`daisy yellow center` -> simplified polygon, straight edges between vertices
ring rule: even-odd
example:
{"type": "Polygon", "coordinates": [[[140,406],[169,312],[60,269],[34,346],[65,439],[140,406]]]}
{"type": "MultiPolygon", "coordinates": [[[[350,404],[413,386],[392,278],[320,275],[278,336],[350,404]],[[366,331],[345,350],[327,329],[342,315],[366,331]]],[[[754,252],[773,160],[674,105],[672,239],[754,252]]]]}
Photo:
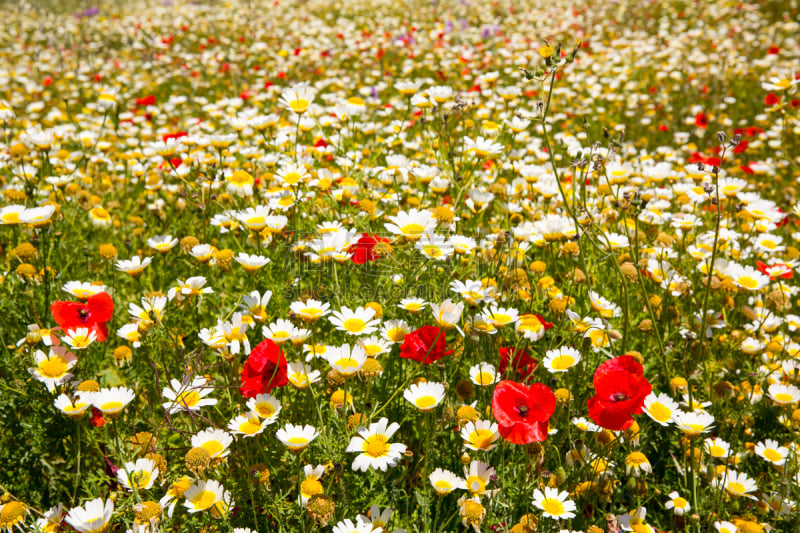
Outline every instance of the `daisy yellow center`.
{"type": "Polygon", "coordinates": [[[309,101],[301,98],[297,98],[299,99],[294,100],[289,103],[291,109],[297,113],[302,113],[307,109],[309,105],[309,101]]]}
{"type": "Polygon", "coordinates": [[[417,223],[410,223],[405,225],[401,228],[401,232],[405,235],[421,235],[424,231],[424,227],[417,223]]]}
{"type": "Polygon", "coordinates": [[[750,290],[754,290],[758,288],[758,281],[753,278],[749,276],[743,276],[737,279],[739,284],[745,288],[750,290]]]}
{"type": "Polygon", "coordinates": [[[741,483],[733,481],[729,481],[727,485],[728,490],[733,493],[740,494],[745,494],[746,490],[745,486],[741,483]]]}
{"type": "Polygon", "coordinates": [[[541,504],[544,511],[549,514],[555,516],[559,516],[564,513],[565,510],[562,502],[556,499],[552,498],[544,498],[541,504]]]}
{"type": "Polygon", "coordinates": [[[449,491],[453,488],[452,484],[445,480],[441,479],[435,482],[434,486],[437,491],[449,491]]]}
{"type": "Polygon", "coordinates": [[[775,400],[781,403],[791,403],[794,399],[793,395],[792,395],[788,393],[778,393],[774,395],[775,400]]]}
{"type": "Polygon", "coordinates": [[[73,347],[78,348],[83,348],[89,345],[91,342],[90,338],[86,335],[77,335],[72,338],[72,343],[73,347]]]}
{"type": "Polygon", "coordinates": [[[627,463],[632,466],[639,466],[648,462],[647,457],[642,454],[638,452],[633,452],[635,453],[630,454],[627,459],[627,463]]]}
{"type": "Polygon", "coordinates": [[[357,318],[349,318],[344,321],[343,325],[346,330],[350,332],[359,332],[365,329],[366,325],[365,321],[361,319],[357,318]]]}
{"type": "Polygon", "coordinates": [[[224,449],[221,443],[217,441],[209,441],[202,444],[201,448],[205,449],[209,454],[209,456],[213,457],[218,454],[224,449]]]}
{"type": "Polygon", "coordinates": [[[283,179],[286,183],[291,184],[297,184],[301,179],[301,175],[297,172],[289,172],[283,176],[283,179]]]}
{"type": "Polygon", "coordinates": [[[64,409],[64,412],[68,413],[72,413],[83,412],[88,404],[82,403],[80,403],[76,402],[75,405],[69,404],[71,405],[67,405],[64,409]]]}
{"type": "Polygon", "coordinates": [[[426,255],[432,257],[441,257],[443,254],[443,252],[439,247],[435,246],[426,246],[422,248],[425,254],[426,255]]]}
{"type": "Polygon", "coordinates": [[[789,87],[791,85],[791,81],[787,79],[783,79],[774,84],[774,85],[780,89],[785,89],[789,87]]]}
{"type": "Polygon", "coordinates": [[[781,453],[774,449],[765,449],[763,453],[764,457],[771,462],[775,462],[780,461],[783,457],[781,453]]]}
{"type": "Polygon", "coordinates": [[[204,490],[195,495],[191,502],[194,508],[201,510],[207,509],[212,506],[215,502],[217,498],[215,493],[211,491],[204,490]]]}
{"type": "Polygon", "coordinates": [[[304,437],[293,437],[287,440],[288,444],[291,447],[303,447],[308,444],[308,439],[304,437]]]}
{"type": "Polygon", "coordinates": [[[507,324],[512,321],[511,317],[509,315],[505,314],[493,314],[492,317],[493,322],[499,325],[503,325],[507,324]]]}
{"type": "Polygon", "coordinates": [[[290,333],[286,331],[276,331],[272,334],[273,338],[278,338],[285,339],[290,337],[290,333]]]}
{"type": "Polygon", "coordinates": [[[393,328],[387,331],[387,337],[394,342],[399,342],[403,341],[406,335],[406,331],[401,328],[393,328]]]}
{"type": "Polygon", "coordinates": [[[123,407],[123,403],[118,401],[112,401],[104,403],[100,408],[102,412],[106,412],[119,410],[123,407]]]}
{"type": "Polygon", "coordinates": [[[436,405],[437,401],[433,396],[428,395],[426,396],[421,396],[415,401],[415,405],[421,410],[428,410],[436,405]]]}
{"type": "Polygon", "coordinates": [[[239,426],[239,430],[243,433],[252,435],[258,432],[262,427],[260,423],[247,420],[239,426]]]}
{"type": "Polygon", "coordinates": [[[380,353],[382,350],[381,346],[376,344],[377,345],[364,345],[363,347],[368,356],[373,356],[380,353]]]}
{"type": "Polygon", "coordinates": [[[351,368],[354,369],[358,368],[358,363],[355,359],[351,358],[344,358],[337,360],[336,364],[346,370],[351,368]]]}
{"type": "Polygon", "coordinates": [[[481,385],[487,385],[493,383],[494,379],[494,375],[492,373],[484,371],[480,371],[476,377],[476,382],[481,385]]]}
{"type": "Polygon", "coordinates": [[[482,517],[485,510],[484,508],[480,503],[471,501],[465,501],[463,509],[463,515],[466,520],[471,523],[479,523],[482,517]]]}
{"type": "Polygon", "coordinates": [[[312,476],[305,479],[301,484],[301,493],[305,496],[310,497],[324,492],[322,485],[316,477],[312,476]]]}
{"type": "Polygon", "coordinates": [[[253,226],[257,226],[262,225],[266,222],[265,217],[261,216],[255,216],[248,219],[244,222],[248,225],[253,226]]]}
{"type": "Polygon", "coordinates": [[[485,449],[489,447],[493,442],[494,433],[492,431],[485,429],[479,429],[471,433],[469,437],[470,444],[476,448],[481,449],[485,449]]]}
{"type": "Polygon", "coordinates": [[[2,218],[3,222],[4,222],[8,224],[16,224],[20,222],[19,215],[19,213],[15,212],[11,212],[3,215],[2,218]]]}
{"type": "Polygon", "coordinates": [[[310,318],[315,318],[319,316],[323,312],[319,309],[315,308],[306,308],[302,313],[305,317],[310,318]]]}
{"type": "Polygon", "coordinates": [[[686,424],[686,427],[684,431],[685,431],[690,434],[695,434],[703,432],[705,430],[705,426],[704,424],[694,423],[688,423],[690,424],[686,424]]]}
{"type": "Polygon", "coordinates": [[[387,436],[378,434],[371,436],[364,440],[362,447],[363,452],[374,458],[382,457],[388,454],[390,447],[387,436]]]}
{"type": "Polygon", "coordinates": [[[652,403],[648,409],[648,411],[652,417],[656,420],[660,422],[666,422],[671,419],[672,414],[671,410],[666,407],[660,403],[652,403]]]}
{"type": "Polygon", "coordinates": [[[717,457],[718,458],[723,457],[727,455],[727,451],[723,448],[722,447],[717,445],[714,445],[709,448],[709,452],[713,457],[717,457]]]}
{"type": "Polygon", "coordinates": [[[673,500],[673,505],[677,508],[678,508],[682,509],[686,507],[688,503],[687,500],[681,497],[678,497],[673,500]]]}
{"type": "Polygon", "coordinates": [[[469,476],[466,481],[468,489],[472,493],[479,493],[481,494],[485,491],[486,483],[483,479],[477,476],[469,476]]]}
{"type": "Polygon", "coordinates": [[[246,172],[240,171],[235,171],[230,178],[231,182],[238,185],[251,184],[253,180],[252,176],[246,172]]]}
{"type": "Polygon", "coordinates": [[[67,370],[67,365],[61,358],[55,357],[57,358],[46,359],[39,364],[39,370],[42,375],[48,378],[57,378],[63,376],[67,370]]]}
{"type": "Polygon", "coordinates": [[[561,355],[553,359],[552,366],[554,370],[566,370],[572,367],[574,363],[574,358],[569,355],[561,355]]]}
{"type": "Polygon", "coordinates": [[[151,473],[147,471],[139,471],[131,473],[130,478],[130,483],[132,487],[138,489],[143,488],[147,486],[151,479],[151,473]]]}
{"type": "Polygon", "coordinates": [[[182,393],[177,397],[176,402],[177,404],[187,408],[194,407],[201,399],[200,395],[195,391],[187,391],[182,393]]]}
{"type": "Polygon", "coordinates": [[[275,409],[271,403],[263,402],[256,405],[255,409],[261,417],[268,418],[274,415],[275,409]]]}

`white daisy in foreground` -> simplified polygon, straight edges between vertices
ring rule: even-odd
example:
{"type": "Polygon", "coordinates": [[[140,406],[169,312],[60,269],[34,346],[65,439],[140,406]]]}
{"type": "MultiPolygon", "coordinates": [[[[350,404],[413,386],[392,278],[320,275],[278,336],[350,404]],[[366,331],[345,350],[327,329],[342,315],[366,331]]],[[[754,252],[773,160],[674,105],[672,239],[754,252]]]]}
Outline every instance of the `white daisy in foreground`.
{"type": "Polygon", "coordinates": [[[484,362],[480,362],[470,368],[469,373],[470,379],[475,385],[482,386],[492,385],[500,381],[500,377],[494,365],[484,362]]]}
{"type": "Polygon", "coordinates": [[[66,331],[66,333],[61,340],[76,350],[86,349],[90,345],[97,340],[97,336],[96,331],[85,328],[79,328],[75,329],[70,329],[66,331]]]}
{"type": "Polygon", "coordinates": [[[479,420],[475,422],[467,422],[461,429],[461,436],[464,441],[465,447],[477,451],[488,451],[496,447],[496,443],[500,437],[497,424],[487,420],[479,420]]]}
{"type": "Polygon", "coordinates": [[[685,513],[691,509],[689,502],[684,498],[680,496],[678,492],[674,491],[668,494],[669,500],[665,504],[665,508],[668,510],[673,510],[673,513],[679,516],[683,516],[685,513]]]}
{"type": "Polygon", "coordinates": [[[220,429],[209,428],[191,437],[191,443],[193,448],[204,448],[209,454],[211,461],[214,462],[228,456],[230,452],[229,448],[233,441],[232,435],[220,429]]]}
{"type": "Polygon", "coordinates": [[[264,425],[268,425],[274,423],[277,419],[277,417],[281,410],[282,406],[279,400],[270,394],[262,393],[253,398],[248,399],[246,405],[250,411],[258,414],[258,416],[264,419],[264,425]]]}
{"type": "Polygon", "coordinates": [[[229,491],[225,491],[223,486],[217,480],[200,480],[191,486],[185,491],[184,495],[186,499],[184,503],[190,513],[195,513],[207,510],[215,517],[220,517],[226,514],[228,509],[233,503],[231,496],[229,491]]]}
{"type": "Polygon", "coordinates": [[[377,422],[371,423],[368,428],[362,428],[358,431],[358,435],[352,438],[345,452],[352,452],[359,453],[352,465],[353,470],[365,471],[370,468],[380,470],[385,472],[389,466],[394,467],[399,461],[406,449],[405,445],[401,443],[390,443],[388,439],[401,427],[396,423],[389,424],[388,418],[382,418],[377,422]]]}
{"type": "Polygon", "coordinates": [[[106,292],[107,288],[102,283],[98,284],[76,281],[71,281],[62,286],[62,290],[82,301],[86,301],[90,297],[101,292],[106,292]]]}
{"type": "Polygon", "coordinates": [[[346,377],[352,376],[359,371],[366,361],[367,357],[365,349],[359,345],[355,345],[351,348],[350,344],[345,344],[339,347],[333,347],[325,352],[325,358],[331,367],[342,375],[346,377]]]}
{"type": "Polygon", "coordinates": [[[776,403],[780,405],[788,405],[800,401],[800,388],[793,385],[780,383],[776,383],[769,386],[768,391],[769,397],[776,403]]]}
{"type": "Polygon", "coordinates": [[[423,412],[429,412],[439,405],[443,400],[445,396],[445,389],[443,384],[434,382],[422,382],[424,383],[412,384],[404,392],[404,398],[416,407],[423,412]]]}
{"type": "Polygon", "coordinates": [[[134,256],[128,260],[118,260],[115,265],[118,270],[126,273],[134,277],[138,276],[143,272],[145,268],[151,264],[152,260],[149,256],[143,259],[138,256],[134,256]]]}
{"type": "Polygon", "coordinates": [[[675,415],[680,412],[678,404],[670,397],[665,393],[656,394],[652,392],[645,398],[643,410],[649,417],[662,426],[667,426],[672,422],[675,415]]]}
{"type": "Polygon", "coordinates": [[[57,387],[62,385],[74,375],[68,371],[77,364],[77,359],[71,352],[67,352],[65,347],[61,346],[51,346],[47,354],[38,349],[33,355],[36,366],[28,369],[29,373],[38,381],[44,383],[50,393],[54,393],[57,387]]]}
{"type": "Polygon", "coordinates": [[[466,490],[466,481],[449,470],[445,470],[437,467],[430,475],[429,478],[431,484],[438,495],[443,496],[448,494],[454,490],[458,489],[462,490],[466,490]]]}
{"type": "Polygon", "coordinates": [[[297,389],[305,389],[311,384],[321,380],[321,373],[316,370],[312,370],[311,367],[300,362],[289,362],[287,365],[287,376],[291,385],[297,389]]]}
{"type": "Polygon", "coordinates": [[[268,425],[266,421],[262,421],[257,411],[250,410],[247,414],[243,414],[236,417],[229,422],[227,428],[235,435],[240,435],[246,438],[248,437],[252,437],[263,432],[264,428],[268,425]]]}
{"type": "Polygon", "coordinates": [[[543,492],[537,488],[534,492],[534,497],[533,504],[538,508],[542,510],[545,517],[560,519],[575,518],[576,503],[568,499],[569,495],[566,491],[559,492],[557,488],[545,487],[543,492]]]}
{"type": "Polygon", "coordinates": [[[159,474],[159,470],[155,465],[154,461],[150,459],[140,458],[135,463],[127,462],[117,472],[117,479],[123,487],[130,491],[137,491],[150,489],[153,485],[159,474]]]}
{"type": "Polygon", "coordinates": [[[678,411],[673,415],[673,419],[678,429],[688,436],[696,436],[704,433],[708,433],[714,426],[715,419],[711,414],[701,411],[696,411],[688,412],[678,411]]]}
{"type": "Polygon", "coordinates": [[[76,507],[69,510],[66,517],[66,522],[76,530],[82,533],[96,532],[105,530],[110,520],[114,510],[114,505],[113,501],[109,499],[104,502],[101,497],[93,500],[86,502],[83,507],[76,507]]]}
{"type": "Polygon", "coordinates": [[[162,407],[172,414],[182,411],[198,412],[202,406],[216,405],[218,400],[211,398],[204,398],[214,390],[205,386],[208,380],[201,376],[196,376],[190,384],[184,385],[176,379],[171,379],[170,384],[171,388],[167,387],[163,389],[162,394],[168,401],[163,403],[162,407]]]}
{"type": "Polygon", "coordinates": [[[749,493],[755,492],[758,488],[754,480],[750,479],[745,473],[738,473],[732,470],[727,470],[714,479],[712,483],[714,487],[726,490],[728,494],[734,497],[739,497],[743,496],[755,500],[756,498],[749,493]]]}
{"type": "Polygon", "coordinates": [[[353,310],[345,306],[339,311],[333,312],[329,320],[338,330],[343,331],[350,335],[366,335],[377,331],[380,320],[374,319],[375,313],[374,309],[361,307],[353,310]]]}
{"type": "Polygon", "coordinates": [[[549,350],[545,353],[545,357],[542,364],[551,373],[567,372],[571,368],[577,365],[581,359],[581,354],[575,348],[565,346],[555,349],[549,350]]]}
{"type": "Polygon", "coordinates": [[[779,443],[770,439],[766,439],[765,441],[757,443],[754,450],[755,454],[771,464],[778,466],[785,464],[790,452],[789,448],[779,445],[779,443]]]}
{"type": "Polygon", "coordinates": [[[86,396],[91,399],[92,404],[104,414],[112,416],[120,414],[123,408],[131,402],[135,397],[134,393],[131,389],[124,387],[115,387],[111,388],[105,388],[86,396]]]}
{"type": "Polygon", "coordinates": [[[309,425],[302,426],[300,425],[287,424],[284,428],[280,429],[276,432],[276,436],[282,443],[288,447],[291,452],[298,453],[305,449],[319,434],[314,427],[309,425]]]}
{"type": "Polygon", "coordinates": [[[300,504],[304,507],[306,507],[310,498],[315,495],[324,493],[324,489],[320,481],[320,480],[324,473],[325,469],[323,465],[311,466],[313,465],[305,465],[303,469],[303,474],[304,478],[300,486],[300,504]]]}

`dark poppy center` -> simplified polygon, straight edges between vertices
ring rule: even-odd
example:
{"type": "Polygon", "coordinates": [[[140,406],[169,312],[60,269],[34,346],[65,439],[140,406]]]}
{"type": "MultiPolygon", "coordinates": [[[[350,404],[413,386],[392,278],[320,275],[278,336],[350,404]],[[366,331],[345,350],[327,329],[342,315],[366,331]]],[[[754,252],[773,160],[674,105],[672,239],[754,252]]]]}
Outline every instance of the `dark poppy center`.
{"type": "Polygon", "coordinates": [[[528,416],[530,409],[528,405],[520,403],[515,406],[515,410],[518,415],[523,418],[525,418],[528,416]]]}
{"type": "Polygon", "coordinates": [[[89,319],[89,310],[86,308],[81,308],[78,312],[79,318],[83,323],[87,323],[89,319]]]}
{"type": "Polygon", "coordinates": [[[612,402],[619,402],[628,400],[629,398],[628,394],[625,392],[615,392],[617,393],[612,394],[610,398],[612,402]]]}

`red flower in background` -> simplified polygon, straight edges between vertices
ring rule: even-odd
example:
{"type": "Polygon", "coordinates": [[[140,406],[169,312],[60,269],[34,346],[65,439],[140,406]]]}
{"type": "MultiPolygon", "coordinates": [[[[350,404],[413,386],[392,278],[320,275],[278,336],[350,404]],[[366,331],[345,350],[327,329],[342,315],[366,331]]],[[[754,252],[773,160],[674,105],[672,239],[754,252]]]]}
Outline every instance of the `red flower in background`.
{"type": "Polygon", "coordinates": [[[379,259],[380,255],[375,252],[374,248],[379,243],[388,243],[389,239],[374,234],[362,233],[359,239],[349,247],[348,251],[352,254],[351,261],[356,264],[361,264],[379,259]]]}
{"type": "Polygon", "coordinates": [[[498,423],[498,430],[502,437],[515,444],[526,444],[537,441],[544,441],[548,435],[548,423],[555,410],[556,404],[556,398],[552,390],[542,383],[535,383],[529,386],[511,381],[504,380],[497,385],[494,391],[492,401],[492,408],[493,414],[498,423]]]}
{"type": "Polygon", "coordinates": [[[401,357],[414,360],[425,364],[429,364],[442,358],[443,357],[452,353],[452,351],[446,351],[446,344],[445,333],[443,329],[432,326],[424,326],[404,336],[404,341],[401,347],[401,357]]]}
{"type": "Polygon", "coordinates": [[[114,307],[113,299],[105,292],[100,292],[90,297],[86,304],[78,302],[56,301],[51,304],[51,312],[56,323],[64,330],[72,330],[83,327],[95,331],[98,341],[103,342],[108,334],[107,322],[112,318],[114,307]]]}
{"type": "Polygon", "coordinates": [[[633,422],[633,415],[642,413],[645,398],[649,395],[652,389],[651,384],[643,375],[643,369],[641,365],[633,356],[625,355],[603,362],[596,370],[593,379],[595,395],[587,401],[590,418],[603,428],[614,430],[623,430],[629,427],[633,422]]]}
{"type": "Polygon", "coordinates": [[[706,128],[708,125],[708,118],[706,114],[702,112],[699,112],[695,117],[695,125],[698,127],[702,128],[706,128]]]}
{"type": "Polygon", "coordinates": [[[513,372],[515,378],[520,381],[524,381],[530,377],[533,373],[538,364],[537,360],[521,349],[507,348],[499,349],[501,361],[498,367],[498,371],[502,376],[510,366],[511,368],[509,372],[513,372]]]}
{"type": "Polygon", "coordinates": [[[282,387],[288,383],[287,366],[287,361],[280,347],[270,339],[266,339],[253,348],[246,361],[241,376],[240,394],[248,398],[252,398],[262,393],[267,393],[277,387],[282,387]]]}
{"type": "Polygon", "coordinates": [[[785,279],[791,279],[793,276],[793,270],[791,265],[784,263],[766,264],[761,261],[756,261],[757,270],[766,275],[773,281],[779,277],[785,279]]]}

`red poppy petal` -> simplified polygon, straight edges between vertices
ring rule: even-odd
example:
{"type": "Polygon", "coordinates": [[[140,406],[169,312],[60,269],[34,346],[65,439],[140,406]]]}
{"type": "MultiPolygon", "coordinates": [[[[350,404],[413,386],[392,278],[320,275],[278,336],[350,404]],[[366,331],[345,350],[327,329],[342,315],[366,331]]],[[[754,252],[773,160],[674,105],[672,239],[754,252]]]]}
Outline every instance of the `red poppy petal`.
{"type": "Polygon", "coordinates": [[[542,441],[546,440],[548,433],[548,421],[538,422],[535,421],[530,423],[517,423],[510,425],[498,425],[498,431],[503,438],[515,444],[521,445],[528,444],[532,442],[542,441]]]}
{"type": "Polygon", "coordinates": [[[65,329],[72,329],[86,325],[82,320],[81,322],[79,313],[81,309],[87,309],[87,305],[77,302],[56,301],[51,304],[51,311],[53,318],[59,326],[65,329]]]}
{"type": "Polygon", "coordinates": [[[114,309],[114,304],[113,300],[107,292],[100,292],[90,297],[87,302],[91,315],[92,320],[97,322],[104,323],[109,321],[112,317],[114,309]]]}

